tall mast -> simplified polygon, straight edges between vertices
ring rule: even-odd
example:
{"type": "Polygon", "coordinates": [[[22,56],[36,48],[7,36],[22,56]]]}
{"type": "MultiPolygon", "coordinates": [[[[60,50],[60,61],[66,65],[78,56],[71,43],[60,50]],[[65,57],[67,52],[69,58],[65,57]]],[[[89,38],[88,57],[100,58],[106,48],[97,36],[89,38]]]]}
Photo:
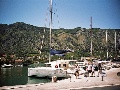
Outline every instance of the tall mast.
{"type": "Polygon", "coordinates": [[[116,30],[115,32],[115,53],[116,51],[116,30]]]}
{"type": "Polygon", "coordinates": [[[108,40],[108,34],[107,36],[108,33],[106,29],[106,41],[107,53],[107,59],[108,57],[108,42],[107,44],[108,40]]]}
{"type": "Polygon", "coordinates": [[[92,42],[92,18],[91,16],[90,21],[91,25],[90,23],[90,29],[91,41],[91,47],[90,49],[91,53],[91,57],[92,55],[92,45],[93,47],[92,42]]]}
{"type": "Polygon", "coordinates": [[[116,30],[115,32],[115,58],[117,58],[117,53],[116,46],[117,48],[116,42],[117,44],[116,37],[116,30]]]}
{"type": "MultiPolygon", "coordinates": [[[[52,24],[52,0],[50,0],[50,48],[49,48],[51,51],[51,36],[52,24]]],[[[51,56],[49,51],[49,63],[51,60],[51,56]]]]}

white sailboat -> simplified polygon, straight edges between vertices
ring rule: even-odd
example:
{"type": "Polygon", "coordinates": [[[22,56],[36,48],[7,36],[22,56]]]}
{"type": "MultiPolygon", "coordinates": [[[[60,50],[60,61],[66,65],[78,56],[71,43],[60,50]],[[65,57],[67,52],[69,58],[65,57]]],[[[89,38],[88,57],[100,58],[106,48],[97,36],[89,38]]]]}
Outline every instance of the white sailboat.
{"type": "MultiPolygon", "coordinates": [[[[49,52],[49,63],[45,63],[46,67],[42,67],[28,68],[28,76],[44,77],[47,77],[52,78],[53,76],[65,78],[65,77],[69,77],[70,75],[67,73],[73,73],[74,71],[73,66],[77,60],[60,60],[52,61],[51,63],[51,55],[49,52]]],[[[52,0],[50,0],[50,20],[51,18],[50,23],[50,50],[51,48],[51,37],[52,23],[52,12],[53,14],[52,9],[52,0]]],[[[64,50],[63,52],[69,52],[65,50],[64,50]]]]}
{"type": "Polygon", "coordinates": [[[59,79],[59,77],[62,78],[68,77],[71,76],[67,73],[74,73],[75,72],[74,69],[74,65],[77,60],[55,60],[57,61],[48,62],[50,63],[45,63],[46,67],[42,67],[28,68],[28,76],[44,77],[46,77],[52,78],[54,76],[58,77],[59,79]]]}

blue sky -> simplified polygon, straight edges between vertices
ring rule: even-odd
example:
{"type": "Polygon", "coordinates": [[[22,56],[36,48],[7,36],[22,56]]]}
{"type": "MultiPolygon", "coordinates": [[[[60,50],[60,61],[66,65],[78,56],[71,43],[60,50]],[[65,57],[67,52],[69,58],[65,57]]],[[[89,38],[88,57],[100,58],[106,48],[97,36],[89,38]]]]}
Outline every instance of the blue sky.
{"type": "MultiPolygon", "coordinates": [[[[53,12],[54,10],[53,17],[53,28],[74,28],[79,27],[86,28],[90,28],[90,18],[92,15],[93,27],[94,28],[98,28],[107,29],[111,28],[112,29],[120,29],[120,0],[53,0],[53,12]],[[59,24],[58,22],[59,20],[59,24]]],[[[46,25],[48,28],[49,26],[49,9],[48,11],[49,4],[49,0],[0,0],[0,23],[5,24],[11,24],[17,22],[24,22],[31,25],[38,26],[42,27],[46,25]],[[46,20],[47,18],[47,22],[46,20]]]]}

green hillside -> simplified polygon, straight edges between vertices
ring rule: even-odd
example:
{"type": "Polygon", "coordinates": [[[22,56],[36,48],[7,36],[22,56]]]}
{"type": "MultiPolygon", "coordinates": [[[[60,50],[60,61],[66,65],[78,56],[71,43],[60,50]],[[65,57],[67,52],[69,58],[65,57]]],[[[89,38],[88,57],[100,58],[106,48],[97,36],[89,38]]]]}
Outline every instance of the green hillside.
{"type": "MultiPolygon", "coordinates": [[[[106,57],[106,52],[108,47],[109,55],[109,57],[115,57],[115,56],[120,54],[119,45],[120,33],[120,29],[107,29],[93,28],[92,30],[92,34],[91,34],[89,29],[78,27],[79,28],[69,29],[63,29],[65,28],[57,29],[53,29],[52,32],[52,48],[57,49],[69,49],[74,50],[74,52],[68,53],[63,57],[61,58],[70,59],[72,55],[74,59],[80,59],[80,57],[87,56],[91,56],[90,51],[90,47],[91,47],[90,43],[91,39],[91,35],[92,35],[93,45],[93,56],[98,58],[102,58],[105,59],[106,57]],[[115,42],[114,37],[115,30],[117,33],[117,46],[115,51],[115,42]],[[108,43],[106,43],[106,33],[105,35],[106,29],[108,32],[108,43]]],[[[5,54],[8,55],[15,54],[17,58],[18,57],[21,57],[39,56],[42,58],[40,59],[46,59],[48,58],[49,48],[49,28],[39,27],[38,27],[28,24],[21,22],[16,22],[18,23],[10,24],[11,25],[4,24],[0,24],[0,53],[1,55],[5,54]],[[40,55],[39,51],[43,51],[42,52],[40,55]],[[41,47],[41,46],[43,46],[42,50],[41,47]],[[44,31],[45,28],[45,33],[44,31]],[[43,40],[43,44],[42,42],[43,40]]],[[[59,58],[61,57],[55,56],[51,57],[54,58],[59,58]]]]}

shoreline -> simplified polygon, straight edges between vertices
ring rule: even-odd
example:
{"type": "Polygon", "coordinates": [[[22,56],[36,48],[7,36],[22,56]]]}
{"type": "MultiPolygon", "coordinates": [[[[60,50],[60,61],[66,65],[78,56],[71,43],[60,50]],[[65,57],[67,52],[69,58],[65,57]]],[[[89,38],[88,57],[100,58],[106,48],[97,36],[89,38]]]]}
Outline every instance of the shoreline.
{"type": "Polygon", "coordinates": [[[64,90],[77,89],[81,89],[86,87],[91,88],[89,87],[107,86],[120,85],[120,76],[117,76],[117,73],[120,72],[120,68],[113,68],[109,70],[107,70],[105,71],[107,75],[106,77],[103,77],[103,81],[102,82],[102,78],[101,76],[97,77],[87,77],[87,78],[82,75],[81,74],[77,80],[76,77],[73,75],[71,75],[71,80],[70,78],[61,80],[57,80],[59,81],[53,83],[53,82],[46,83],[34,84],[21,85],[11,86],[6,86],[0,87],[1,90],[9,89],[10,90],[10,89],[19,90],[34,90],[32,89],[37,90],[64,90]]]}

